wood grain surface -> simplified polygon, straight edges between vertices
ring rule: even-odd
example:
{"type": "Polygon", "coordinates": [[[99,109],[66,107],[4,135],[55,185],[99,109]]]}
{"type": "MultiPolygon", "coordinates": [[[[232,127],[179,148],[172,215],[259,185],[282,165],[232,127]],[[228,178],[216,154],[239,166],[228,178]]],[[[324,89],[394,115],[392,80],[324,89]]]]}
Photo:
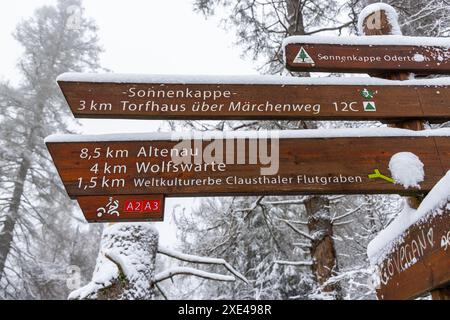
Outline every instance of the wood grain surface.
{"type": "Polygon", "coordinates": [[[406,71],[424,75],[431,74],[445,74],[450,72],[450,48],[438,47],[405,46],[397,45],[345,45],[323,44],[294,43],[286,45],[285,50],[286,69],[293,71],[332,72],[358,73],[389,72],[394,70],[397,72],[406,71]],[[314,64],[300,63],[295,63],[294,60],[302,47],[314,61],[314,64]],[[364,58],[369,59],[369,61],[364,61],[364,58]]]}
{"type": "Polygon", "coordinates": [[[427,221],[418,223],[410,227],[403,235],[403,239],[395,245],[394,249],[384,260],[379,267],[380,271],[381,285],[377,292],[378,299],[391,300],[396,300],[413,299],[430,291],[450,284],[450,210],[446,209],[442,213],[430,217],[427,221]]]}
{"type": "MultiPolygon", "coordinates": [[[[268,168],[271,164],[262,164],[259,158],[252,164],[249,158],[249,140],[232,140],[234,148],[227,156],[226,146],[230,141],[215,140],[211,141],[190,140],[190,150],[201,155],[215,143],[222,143],[223,147],[214,151],[218,156],[216,165],[222,163],[230,156],[230,160],[223,171],[215,171],[210,167],[196,172],[190,168],[183,170],[163,170],[161,166],[172,161],[172,152],[179,150],[177,141],[78,142],[65,143],[61,142],[47,144],[61,178],[70,197],[75,198],[80,196],[99,195],[163,194],[167,196],[196,196],[314,194],[391,194],[414,195],[428,192],[450,168],[450,137],[363,137],[359,138],[284,138],[279,141],[279,172],[272,176],[262,176],[261,168],[268,168]],[[368,175],[374,173],[375,168],[387,176],[391,176],[388,167],[390,159],[394,154],[407,151],[416,154],[424,164],[425,180],[420,185],[420,189],[406,189],[400,185],[391,183],[382,179],[369,179],[368,175]],[[138,153],[149,148],[156,148],[168,150],[169,154],[165,156],[137,157],[138,153]],[[244,159],[243,164],[237,164],[237,145],[245,143],[245,148],[239,149],[244,159]],[[155,172],[138,173],[137,164],[148,165],[155,172]],[[174,185],[155,185],[154,180],[183,181],[174,185]],[[88,150],[90,159],[80,159],[80,153],[83,149],[88,150]],[[135,180],[152,181],[147,185],[136,186],[135,180]],[[106,158],[108,147],[111,152],[121,157],[106,158]],[[234,177],[252,179],[242,183],[234,181],[234,177]],[[96,180],[95,186],[90,187],[91,178],[96,180]],[[96,164],[99,172],[95,173],[91,170],[96,164]],[[93,152],[97,147],[98,155],[93,152]],[[112,168],[116,168],[116,173],[112,172],[112,168]],[[105,178],[106,184],[100,183],[105,178]],[[185,186],[184,182],[193,183],[185,186]],[[218,179],[219,183],[210,179],[218,179]],[[266,178],[272,181],[261,180],[266,178]]],[[[269,144],[266,154],[270,155],[274,141],[268,140],[269,144]]],[[[273,163],[278,159],[274,156],[273,163]]]]}
{"type": "Polygon", "coordinates": [[[296,85],[192,84],[188,85],[176,84],[140,84],[116,83],[58,82],[75,118],[157,119],[238,119],[242,120],[261,119],[271,120],[278,119],[334,120],[383,120],[388,121],[408,119],[424,119],[434,122],[450,121],[450,88],[446,86],[394,86],[339,85],[339,77],[334,85],[296,85]],[[177,98],[168,98],[167,93],[187,90],[202,91],[230,91],[230,97],[208,98],[195,98],[184,95],[177,98]],[[137,96],[137,92],[147,93],[150,90],[160,90],[162,94],[154,96],[152,94],[141,97],[137,96]],[[375,109],[368,111],[363,105],[368,102],[374,103],[375,109]],[[362,96],[363,89],[370,91],[374,97],[369,98],[362,96]]]}

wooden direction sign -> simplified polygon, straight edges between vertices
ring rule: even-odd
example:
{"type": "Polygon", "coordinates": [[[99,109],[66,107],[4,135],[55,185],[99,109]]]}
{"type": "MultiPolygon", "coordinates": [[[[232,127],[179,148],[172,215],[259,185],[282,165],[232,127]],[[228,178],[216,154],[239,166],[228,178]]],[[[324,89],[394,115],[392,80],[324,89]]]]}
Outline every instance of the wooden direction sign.
{"type": "Polygon", "coordinates": [[[446,130],[433,130],[417,133],[406,130],[385,128],[364,130],[327,130],[323,136],[315,130],[289,131],[281,132],[278,141],[272,132],[265,139],[258,132],[236,133],[223,139],[222,133],[208,134],[200,139],[183,133],[176,136],[156,133],[138,135],[70,136],[56,136],[48,138],[46,143],[62,180],[70,197],[90,196],[160,194],[168,196],[197,196],[313,194],[361,194],[380,193],[417,194],[429,191],[450,167],[450,132],[446,130]],[[384,178],[390,176],[388,165],[393,154],[408,151],[418,156],[425,166],[425,179],[420,185],[421,189],[407,189],[384,178]]]}
{"type": "Polygon", "coordinates": [[[57,79],[75,118],[163,119],[259,119],[356,120],[381,120],[424,119],[437,122],[450,121],[450,78],[414,81],[393,81],[366,78],[328,79],[308,79],[302,78],[263,76],[247,77],[243,76],[231,77],[149,76],[110,74],[64,74],[57,79]]]}
{"type": "Polygon", "coordinates": [[[286,68],[292,71],[335,72],[378,73],[398,72],[403,71],[421,74],[441,74],[450,73],[450,38],[431,38],[396,36],[392,36],[328,37],[295,36],[286,38],[283,44],[286,68]]]}
{"type": "Polygon", "coordinates": [[[401,240],[395,244],[394,248],[379,267],[381,284],[377,292],[379,299],[392,300],[396,300],[413,299],[434,289],[450,284],[450,211],[448,207],[438,214],[432,215],[427,220],[419,222],[411,226],[403,235],[401,240]]]}
{"type": "Polygon", "coordinates": [[[150,194],[146,195],[131,195],[119,196],[115,195],[111,196],[83,196],[77,198],[78,203],[85,217],[88,222],[115,222],[152,221],[163,221],[164,217],[164,212],[165,200],[163,195],[155,195],[150,194]]]}

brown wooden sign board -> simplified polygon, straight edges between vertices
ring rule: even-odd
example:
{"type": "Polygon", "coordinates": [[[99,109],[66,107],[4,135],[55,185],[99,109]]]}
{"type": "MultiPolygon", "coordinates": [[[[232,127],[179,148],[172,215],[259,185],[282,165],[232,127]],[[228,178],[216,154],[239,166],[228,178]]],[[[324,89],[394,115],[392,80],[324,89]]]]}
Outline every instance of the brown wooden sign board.
{"type": "Polygon", "coordinates": [[[145,221],[164,221],[164,214],[165,200],[163,195],[157,195],[149,194],[147,195],[130,195],[92,196],[85,196],[77,197],[78,204],[83,212],[85,217],[88,222],[122,222],[145,221]]]}
{"type": "Polygon", "coordinates": [[[289,43],[284,47],[286,68],[291,71],[331,72],[376,73],[388,73],[393,71],[398,72],[405,71],[424,75],[431,74],[443,74],[450,73],[450,44],[446,47],[389,45],[355,45],[345,44],[345,45],[321,43],[301,43],[289,43]]]}
{"type": "Polygon", "coordinates": [[[126,83],[71,81],[58,81],[72,112],[76,118],[157,119],[239,119],[243,120],[260,119],[349,120],[381,120],[424,119],[435,122],[450,121],[450,86],[437,86],[433,83],[421,85],[364,85],[376,81],[362,78],[353,81],[354,85],[338,85],[346,80],[336,80],[336,84],[331,85],[293,84],[226,84],[212,83],[208,84],[146,83],[126,83]]]}
{"type": "Polygon", "coordinates": [[[396,244],[394,250],[387,256],[379,267],[380,272],[381,286],[377,291],[378,299],[395,300],[413,299],[434,289],[450,284],[450,210],[446,209],[443,213],[433,216],[425,222],[420,222],[413,225],[403,234],[403,238],[400,242],[396,244]]]}
{"type": "MultiPolygon", "coordinates": [[[[377,137],[309,138],[280,138],[279,143],[279,156],[278,171],[273,175],[262,175],[262,168],[275,168],[275,158],[269,161],[249,157],[250,149],[263,151],[264,140],[233,139],[221,140],[191,140],[180,149],[178,141],[171,141],[169,136],[158,141],[149,133],[148,140],[143,136],[137,141],[75,141],[79,137],[71,138],[71,142],[61,142],[60,138],[47,138],[47,145],[62,180],[70,197],[76,198],[81,196],[163,194],[167,196],[218,196],[251,195],[324,194],[397,194],[411,195],[428,192],[450,168],[450,137],[377,137]],[[402,186],[379,178],[368,178],[377,170],[387,176],[391,175],[388,169],[390,159],[394,154],[406,151],[412,152],[420,158],[425,167],[425,180],[420,184],[421,189],[406,189],[402,186]],[[196,162],[193,155],[202,157],[208,155],[208,151],[218,156],[213,162],[196,162]],[[172,156],[185,154],[191,163],[176,164],[172,156]],[[227,145],[233,145],[235,152],[226,152],[227,145]]],[[[269,138],[266,154],[270,155],[274,145],[269,138]]]]}

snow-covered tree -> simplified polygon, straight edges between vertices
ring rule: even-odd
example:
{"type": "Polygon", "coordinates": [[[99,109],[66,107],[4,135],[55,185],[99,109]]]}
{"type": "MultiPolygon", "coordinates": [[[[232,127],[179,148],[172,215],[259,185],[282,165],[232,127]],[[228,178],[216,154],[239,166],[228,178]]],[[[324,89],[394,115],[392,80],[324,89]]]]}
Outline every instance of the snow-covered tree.
{"type": "MultiPolygon", "coordinates": [[[[190,216],[177,218],[182,242],[187,250],[204,254],[215,252],[237,265],[249,280],[252,287],[243,287],[238,283],[226,286],[206,286],[201,296],[209,296],[232,298],[322,298],[369,299],[375,298],[374,289],[370,282],[372,271],[369,267],[366,254],[367,243],[384,228],[401,209],[403,202],[399,196],[334,196],[330,197],[296,197],[222,198],[215,200],[207,200],[190,216]]],[[[281,43],[286,36],[297,34],[302,35],[318,34],[322,31],[333,32],[337,35],[356,33],[358,14],[370,1],[309,1],[305,0],[263,1],[241,1],[237,3],[215,0],[198,0],[194,8],[208,15],[223,14],[225,27],[236,30],[236,44],[259,65],[262,72],[282,74],[281,43]]],[[[419,1],[394,1],[389,1],[399,10],[401,27],[406,35],[445,35],[448,26],[445,1],[431,1],[429,5],[421,5],[419,1]],[[434,18],[435,26],[430,24],[434,18]]],[[[384,126],[380,123],[280,121],[234,121],[207,123],[192,121],[187,125],[198,130],[298,129],[369,126],[384,126]]],[[[295,76],[307,76],[307,74],[291,74],[295,76]]]]}
{"type": "MultiPolygon", "coordinates": [[[[223,207],[228,207],[237,216],[242,215],[245,208],[252,208],[250,217],[255,217],[240,225],[238,230],[230,230],[215,235],[225,238],[239,237],[241,245],[251,248],[239,251],[233,247],[228,248],[227,260],[235,258],[245,261],[247,256],[245,276],[254,280],[250,293],[239,296],[239,298],[302,298],[304,293],[325,281],[323,270],[331,265],[327,278],[338,270],[332,234],[322,233],[323,222],[327,220],[321,205],[328,201],[325,197],[314,197],[307,200],[310,206],[296,206],[281,210],[270,205],[261,205],[266,199],[262,198],[258,201],[238,198],[231,201],[224,200],[223,207]],[[306,220],[312,235],[302,231],[303,238],[299,239],[298,229],[289,220],[299,220],[303,214],[310,215],[306,220]],[[320,248],[319,252],[328,252],[322,256],[332,260],[327,262],[310,258],[316,253],[316,248],[320,248]],[[273,220],[274,211],[279,212],[278,221],[273,220]],[[292,243],[298,244],[299,240],[307,245],[293,247],[292,243]],[[234,256],[238,251],[241,257],[234,256]]],[[[326,31],[340,32],[355,25],[355,17],[350,14],[343,14],[346,7],[337,1],[264,1],[260,2],[244,1],[234,4],[227,1],[200,0],[195,3],[195,9],[207,15],[214,14],[216,8],[220,7],[226,11],[227,26],[236,29],[237,44],[243,47],[244,52],[261,65],[261,72],[280,73],[284,70],[281,46],[284,37],[292,35],[314,35],[326,31]]],[[[262,121],[242,122],[217,122],[214,127],[219,130],[270,129],[280,130],[289,129],[308,129],[317,128],[317,123],[308,121],[262,121]]],[[[340,297],[338,285],[330,285],[323,288],[328,291],[334,291],[340,297]]],[[[219,214],[214,209],[209,217],[215,226],[219,214]]],[[[205,125],[190,121],[189,125],[197,129],[205,129],[205,125]]],[[[180,228],[186,232],[186,222],[182,221],[180,228]]],[[[228,290],[234,294],[239,295],[243,290],[228,290]]],[[[206,245],[211,242],[199,240],[199,242],[206,245]]],[[[297,74],[304,77],[309,74],[297,74]]]]}
{"type": "Polygon", "coordinates": [[[149,223],[119,223],[109,225],[103,232],[101,248],[97,259],[97,263],[91,281],[81,288],[76,290],[70,294],[69,299],[126,300],[144,300],[155,299],[157,292],[165,299],[169,298],[160,284],[166,280],[173,280],[177,276],[194,276],[199,278],[221,282],[233,282],[237,280],[248,283],[247,279],[232,267],[229,263],[222,259],[196,256],[178,252],[160,245],[158,231],[149,223]],[[208,272],[198,268],[186,267],[163,267],[163,270],[157,270],[156,259],[158,254],[192,264],[207,265],[215,265],[227,270],[231,275],[208,272]]]}
{"type": "Polygon", "coordinates": [[[56,6],[45,6],[37,9],[32,17],[21,22],[14,33],[14,37],[23,46],[23,53],[18,62],[17,68],[22,76],[20,85],[16,87],[6,83],[0,83],[0,136],[1,146],[0,161],[2,165],[0,195],[0,294],[7,298],[55,298],[56,292],[48,292],[48,283],[65,274],[65,267],[72,263],[84,263],[79,259],[74,259],[79,251],[89,252],[80,241],[78,249],[72,250],[69,245],[78,237],[84,236],[89,240],[85,231],[77,232],[77,223],[72,214],[74,207],[68,199],[45,147],[44,138],[51,133],[60,132],[67,132],[69,110],[56,84],[55,78],[63,72],[74,71],[94,70],[98,68],[98,55],[100,51],[94,23],[84,17],[80,0],[58,0],[56,6]],[[42,279],[33,283],[28,279],[42,279]]]}
{"type": "Polygon", "coordinates": [[[326,31],[336,31],[340,32],[344,29],[355,25],[355,17],[349,16],[346,11],[347,3],[335,0],[329,1],[303,0],[287,0],[279,1],[265,0],[259,1],[245,0],[236,2],[224,0],[195,0],[194,9],[208,16],[216,14],[216,10],[224,13],[223,22],[225,27],[234,29],[236,33],[236,44],[242,47],[244,53],[262,64],[261,71],[273,74],[283,72],[283,65],[281,47],[282,40],[286,37],[292,35],[314,35],[326,31]]]}

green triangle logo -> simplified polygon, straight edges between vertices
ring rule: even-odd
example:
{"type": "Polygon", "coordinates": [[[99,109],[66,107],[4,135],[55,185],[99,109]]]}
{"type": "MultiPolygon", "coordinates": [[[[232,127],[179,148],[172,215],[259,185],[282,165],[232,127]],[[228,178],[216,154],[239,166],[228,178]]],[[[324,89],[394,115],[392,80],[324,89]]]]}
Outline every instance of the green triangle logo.
{"type": "Polygon", "coordinates": [[[369,101],[367,102],[363,102],[364,106],[364,111],[376,111],[376,106],[375,102],[369,101]]]}
{"type": "Polygon", "coordinates": [[[311,57],[306,50],[302,47],[301,47],[295,58],[293,62],[299,64],[315,64],[314,60],[311,57]]]}

